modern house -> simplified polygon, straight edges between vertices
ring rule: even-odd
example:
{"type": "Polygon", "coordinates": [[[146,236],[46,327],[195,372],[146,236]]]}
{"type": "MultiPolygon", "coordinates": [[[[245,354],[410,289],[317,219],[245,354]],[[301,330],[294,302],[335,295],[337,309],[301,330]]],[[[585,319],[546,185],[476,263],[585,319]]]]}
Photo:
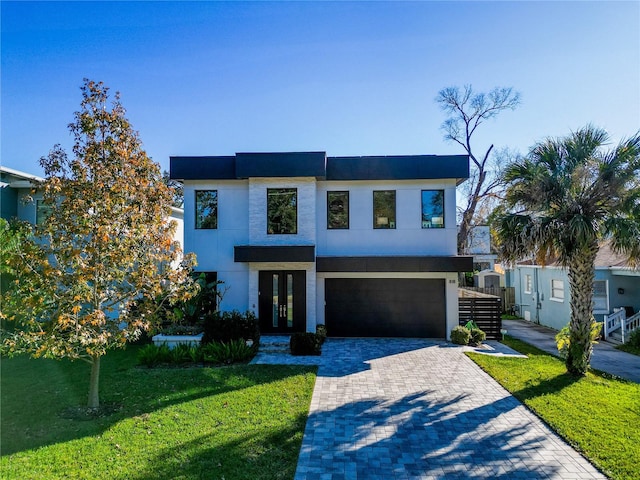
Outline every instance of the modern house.
{"type": "Polygon", "coordinates": [[[184,183],[184,217],[185,251],[197,254],[198,270],[214,275],[225,284],[226,292],[220,306],[221,310],[251,310],[260,318],[262,333],[286,333],[298,331],[315,331],[316,325],[326,324],[330,336],[392,336],[445,338],[458,322],[458,272],[472,271],[472,257],[458,257],[456,250],[456,186],[469,177],[468,157],[425,155],[405,156],[327,157],[325,152],[295,153],[238,153],[232,156],[171,157],[170,177],[184,183]]]}
{"type": "MultiPolygon", "coordinates": [[[[515,287],[516,302],[520,316],[527,320],[560,330],[570,321],[570,294],[567,270],[554,263],[544,266],[537,265],[530,261],[518,263],[513,269],[507,271],[507,285],[515,287]]],[[[625,258],[612,252],[608,244],[603,242],[595,261],[595,276],[593,293],[594,316],[596,321],[602,322],[605,315],[610,315],[618,308],[625,308],[627,318],[640,311],[640,270],[632,269],[625,258]]]]}

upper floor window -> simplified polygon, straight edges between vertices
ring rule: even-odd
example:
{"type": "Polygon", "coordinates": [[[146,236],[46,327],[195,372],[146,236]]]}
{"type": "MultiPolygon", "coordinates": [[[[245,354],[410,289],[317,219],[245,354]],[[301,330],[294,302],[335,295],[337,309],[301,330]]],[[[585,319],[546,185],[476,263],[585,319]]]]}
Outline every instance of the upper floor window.
{"type": "Polygon", "coordinates": [[[396,192],[393,190],[386,190],[384,191],[373,191],[373,229],[396,229],[396,192]]]}
{"type": "Polygon", "coordinates": [[[47,219],[51,213],[52,206],[45,203],[44,200],[36,200],[36,224],[39,225],[44,223],[47,219]]]}
{"type": "Polygon", "coordinates": [[[349,191],[329,191],[327,194],[327,229],[349,229],[349,191]]]}
{"type": "Polygon", "coordinates": [[[204,191],[195,191],[196,219],[196,229],[217,229],[217,220],[218,194],[217,190],[208,190],[204,191]]]}
{"type": "Polygon", "coordinates": [[[528,274],[524,274],[524,293],[528,293],[526,294],[532,293],[532,275],[528,274]]]}
{"type": "Polygon", "coordinates": [[[293,188],[280,188],[278,189],[267,189],[267,234],[297,234],[297,189],[293,188]]]}
{"type": "Polygon", "coordinates": [[[564,301],[564,280],[552,279],[551,282],[551,299],[558,301],[564,301]]]}
{"type": "Polygon", "coordinates": [[[444,228],[444,190],[422,190],[422,228],[444,228]]]}

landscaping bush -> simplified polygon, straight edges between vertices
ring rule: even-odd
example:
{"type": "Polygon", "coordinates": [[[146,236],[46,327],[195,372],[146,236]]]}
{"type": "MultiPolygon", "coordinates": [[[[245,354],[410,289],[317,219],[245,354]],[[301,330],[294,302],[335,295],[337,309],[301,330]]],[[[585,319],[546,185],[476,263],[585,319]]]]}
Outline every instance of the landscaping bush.
{"type": "Polygon", "coordinates": [[[640,329],[635,329],[637,330],[632,331],[626,343],[626,345],[628,345],[637,349],[640,349],[640,329]]]}
{"type": "Polygon", "coordinates": [[[469,342],[471,345],[478,346],[482,344],[486,339],[486,334],[485,332],[478,328],[472,328],[470,331],[470,338],[469,342]]]}
{"type": "Polygon", "coordinates": [[[250,347],[244,339],[238,339],[225,342],[219,342],[215,341],[205,345],[201,348],[204,361],[220,364],[229,364],[239,362],[246,362],[253,358],[257,352],[258,346],[254,342],[250,347]]]}
{"type": "MultiPolygon", "coordinates": [[[[561,358],[566,359],[570,346],[570,332],[569,325],[565,325],[556,335],[555,338],[558,351],[561,358]]],[[[590,336],[592,344],[596,344],[601,332],[603,323],[596,322],[592,316],[590,336]]]]}
{"type": "Polygon", "coordinates": [[[456,326],[451,332],[451,342],[455,344],[462,345],[467,345],[471,338],[471,331],[463,326],[456,326]]]}
{"type": "Polygon", "coordinates": [[[327,330],[325,324],[321,324],[316,326],[316,335],[318,335],[318,336],[322,345],[325,341],[327,336],[327,330]]]}
{"type": "Polygon", "coordinates": [[[152,344],[147,344],[140,349],[138,353],[138,360],[139,364],[150,368],[161,363],[167,363],[171,361],[171,351],[166,344],[159,346],[152,344]]]}
{"type": "Polygon", "coordinates": [[[299,332],[291,335],[290,342],[290,346],[291,354],[296,356],[309,355],[320,355],[321,351],[322,341],[321,336],[315,333],[299,332]]]}
{"type": "Polygon", "coordinates": [[[204,328],[204,335],[202,341],[203,345],[215,342],[223,342],[227,343],[231,341],[244,340],[252,340],[255,347],[259,346],[260,335],[259,324],[258,320],[252,312],[248,311],[244,313],[235,310],[230,312],[216,312],[205,317],[204,328]]]}
{"type": "Polygon", "coordinates": [[[184,343],[180,344],[177,344],[174,348],[170,350],[169,357],[170,363],[177,364],[182,364],[191,362],[192,357],[191,352],[197,348],[184,343]]]}

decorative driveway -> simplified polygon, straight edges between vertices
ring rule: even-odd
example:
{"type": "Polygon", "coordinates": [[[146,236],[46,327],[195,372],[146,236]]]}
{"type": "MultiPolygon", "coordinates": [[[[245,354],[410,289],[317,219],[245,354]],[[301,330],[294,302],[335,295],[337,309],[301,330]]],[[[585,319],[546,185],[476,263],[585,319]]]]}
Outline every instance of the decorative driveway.
{"type": "Polygon", "coordinates": [[[595,468],[463,354],[465,348],[442,342],[417,339],[328,339],[323,348],[322,357],[297,358],[284,355],[265,355],[256,359],[258,363],[319,363],[319,368],[296,472],[295,480],[382,479],[434,479],[453,478],[490,479],[526,479],[551,478],[564,480],[606,478],[595,468]]]}

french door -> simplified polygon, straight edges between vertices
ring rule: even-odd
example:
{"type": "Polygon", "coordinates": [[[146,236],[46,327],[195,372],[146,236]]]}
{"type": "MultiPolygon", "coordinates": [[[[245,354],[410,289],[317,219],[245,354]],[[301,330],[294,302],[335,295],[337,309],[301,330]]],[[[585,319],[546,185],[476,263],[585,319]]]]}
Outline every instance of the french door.
{"type": "Polygon", "coordinates": [[[306,271],[259,271],[259,313],[261,332],[266,333],[289,333],[301,331],[305,331],[306,319],[306,271]]]}

